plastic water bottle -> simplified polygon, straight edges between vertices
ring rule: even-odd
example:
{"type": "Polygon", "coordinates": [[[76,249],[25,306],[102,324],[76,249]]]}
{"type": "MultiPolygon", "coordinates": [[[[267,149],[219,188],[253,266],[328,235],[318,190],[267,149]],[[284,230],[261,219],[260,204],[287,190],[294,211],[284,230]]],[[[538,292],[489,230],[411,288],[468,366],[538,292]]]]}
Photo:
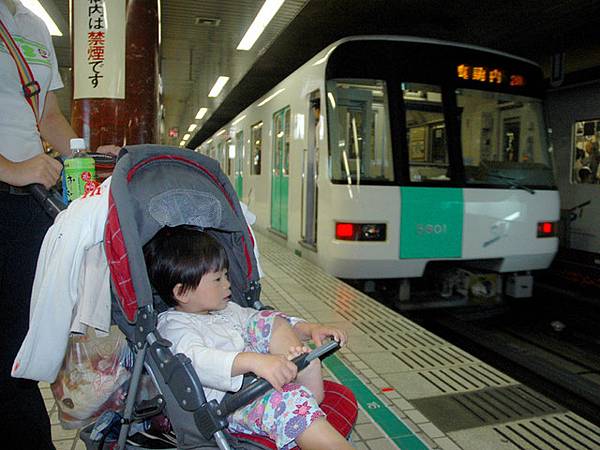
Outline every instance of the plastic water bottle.
{"type": "Polygon", "coordinates": [[[70,140],[70,147],[72,154],[71,158],[66,159],[64,163],[63,180],[63,198],[67,204],[86,193],[94,190],[97,186],[94,159],[88,155],[85,140],[80,138],[75,138],[70,140]]]}

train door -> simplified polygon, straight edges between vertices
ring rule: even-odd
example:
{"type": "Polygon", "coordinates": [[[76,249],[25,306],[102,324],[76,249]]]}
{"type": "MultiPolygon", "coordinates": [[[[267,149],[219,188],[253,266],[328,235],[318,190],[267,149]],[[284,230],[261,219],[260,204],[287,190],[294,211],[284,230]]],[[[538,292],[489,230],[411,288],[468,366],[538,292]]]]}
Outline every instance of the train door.
{"type": "Polygon", "coordinates": [[[288,197],[289,175],[289,156],[290,134],[290,108],[287,107],[273,114],[273,139],[271,191],[271,228],[287,237],[288,225],[288,197]]]}
{"type": "Polygon", "coordinates": [[[320,111],[321,107],[320,102],[319,92],[317,91],[312,93],[309,103],[307,135],[307,148],[304,153],[302,183],[302,238],[304,243],[311,246],[316,246],[317,242],[317,226],[318,194],[317,180],[318,176],[318,132],[320,117],[320,111]]]}
{"type": "Polygon", "coordinates": [[[239,199],[242,199],[243,195],[243,166],[244,156],[243,135],[243,131],[239,131],[236,135],[235,168],[234,166],[235,176],[235,188],[239,199]]]}
{"type": "Polygon", "coordinates": [[[518,162],[520,157],[520,132],[521,126],[519,117],[510,117],[503,120],[503,151],[504,149],[503,161],[518,162]]]}

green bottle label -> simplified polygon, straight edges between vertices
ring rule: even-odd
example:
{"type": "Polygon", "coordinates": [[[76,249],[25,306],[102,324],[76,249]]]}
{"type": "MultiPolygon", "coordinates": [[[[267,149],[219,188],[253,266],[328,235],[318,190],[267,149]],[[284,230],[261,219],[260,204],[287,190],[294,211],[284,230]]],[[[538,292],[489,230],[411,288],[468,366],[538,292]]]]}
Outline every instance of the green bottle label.
{"type": "Polygon", "coordinates": [[[81,158],[71,158],[64,161],[64,168],[66,181],[67,197],[69,202],[70,202],[80,197],[86,193],[94,190],[97,186],[94,159],[89,157],[85,157],[81,158]]]}

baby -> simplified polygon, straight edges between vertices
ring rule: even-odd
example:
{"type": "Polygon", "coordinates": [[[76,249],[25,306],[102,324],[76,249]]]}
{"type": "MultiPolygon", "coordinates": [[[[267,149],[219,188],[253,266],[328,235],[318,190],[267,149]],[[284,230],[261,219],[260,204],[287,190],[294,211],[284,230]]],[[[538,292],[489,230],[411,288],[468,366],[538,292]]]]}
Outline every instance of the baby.
{"type": "Polygon", "coordinates": [[[315,360],[299,374],[291,359],[310,350],[301,343],[311,339],[318,345],[329,336],[344,345],[347,339],[346,333],[340,329],[307,322],[276,311],[261,311],[242,307],[230,301],[231,293],[227,272],[228,262],[224,248],[209,234],[191,226],[180,226],[172,228],[163,228],[143,247],[150,280],[155,289],[171,308],[158,316],[158,332],[173,343],[172,350],[176,353],[184,353],[190,358],[203,385],[207,400],[221,401],[227,391],[236,392],[242,387],[243,374],[251,372],[269,381],[275,389],[230,415],[229,420],[230,431],[267,436],[275,441],[278,448],[286,449],[298,446],[303,449],[352,449],[349,443],[327,421],[319,405],[324,395],[320,362],[315,360]]]}

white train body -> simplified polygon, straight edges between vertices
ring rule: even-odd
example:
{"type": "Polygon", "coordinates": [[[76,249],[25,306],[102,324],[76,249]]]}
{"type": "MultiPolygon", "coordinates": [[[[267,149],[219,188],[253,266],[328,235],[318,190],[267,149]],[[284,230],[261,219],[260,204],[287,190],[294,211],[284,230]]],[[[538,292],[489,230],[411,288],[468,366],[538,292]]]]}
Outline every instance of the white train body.
{"type": "Polygon", "coordinates": [[[337,277],[356,279],[401,278],[421,277],[429,261],[464,262],[500,273],[548,268],[559,246],[555,227],[559,219],[559,196],[553,181],[539,98],[528,96],[538,69],[526,61],[473,47],[415,38],[372,37],[346,39],[329,46],[238,115],[236,119],[200,146],[199,150],[220,160],[242,199],[257,216],[256,228],[283,236],[289,246],[337,277]],[[407,70],[406,81],[394,81],[396,67],[399,74],[415,59],[427,67],[407,70]],[[503,85],[510,76],[529,84],[515,87],[516,95],[503,85]],[[258,159],[256,150],[257,124],[262,124],[261,152],[258,159]],[[448,55],[438,77],[432,76],[442,55],[448,55]],[[473,77],[484,69],[481,91],[473,77]],[[375,47],[382,54],[368,56],[375,47]],[[255,173],[259,158],[261,170],[255,173]]]}

